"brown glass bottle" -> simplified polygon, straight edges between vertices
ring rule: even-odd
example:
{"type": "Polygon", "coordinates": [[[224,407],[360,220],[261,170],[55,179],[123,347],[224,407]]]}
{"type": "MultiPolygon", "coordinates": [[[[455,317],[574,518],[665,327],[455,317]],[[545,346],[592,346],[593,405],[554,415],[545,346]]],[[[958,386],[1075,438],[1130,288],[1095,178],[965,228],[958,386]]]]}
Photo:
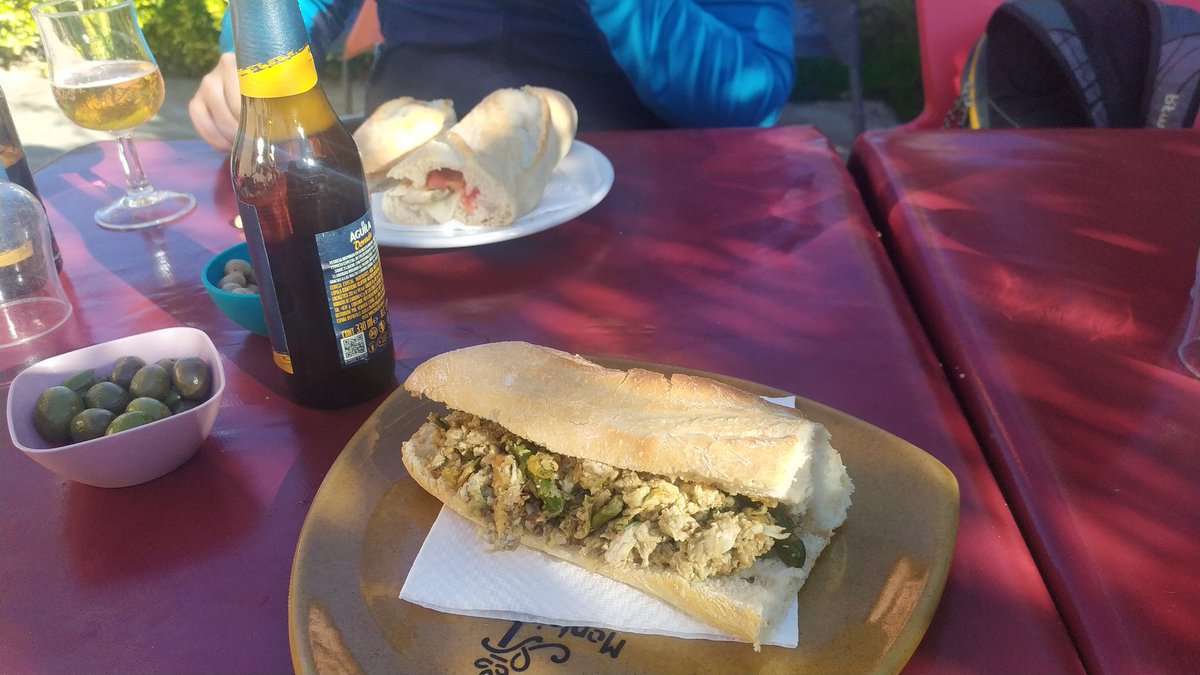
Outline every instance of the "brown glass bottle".
{"type": "Polygon", "coordinates": [[[310,407],[333,408],[354,404],[377,395],[395,384],[393,344],[379,256],[360,157],[351,135],[345,130],[318,84],[296,0],[235,0],[231,5],[242,95],[242,113],[231,164],[232,178],[263,303],[275,358],[297,402],[310,407]]]}
{"type": "MultiPolygon", "coordinates": [[[[19,185],[27,190],[40,200],[40,196],[19,137],[5,96],[0,88],[0,157],[3,169],[0,173],[0,180],[7,180],[19,185]]],[[[50,234],[55,267],[58,272],[62,271],[62,256],[52,230],[50,234]]]]}

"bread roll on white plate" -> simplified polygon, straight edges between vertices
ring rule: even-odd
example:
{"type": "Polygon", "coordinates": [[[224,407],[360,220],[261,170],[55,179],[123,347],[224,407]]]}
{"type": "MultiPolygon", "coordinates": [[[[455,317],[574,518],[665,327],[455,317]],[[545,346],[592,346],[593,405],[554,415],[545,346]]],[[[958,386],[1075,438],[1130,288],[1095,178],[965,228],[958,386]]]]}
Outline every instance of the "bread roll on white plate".
{"type": "Polygon", "coordinates": [[[389,184],[382,200],[383,213],[391,222],[402,225],[433,225],[455,220],[470,226],[505,227],[537,206],[556,165],[568,152],[576,131],[577,113],[569,98],[559,91],[529,86],[518,89],[500,89],[490,94],[445,133],[408,154],[388,171],[389,184]]]}
{"type": "Polygon", "coordinates": [[[443,99],[425,101],[407,97],[400,97],[386,102],[378,107],[359,127],[353,135],[360,152],[370,191],[374,192],[383,189],[388,170],[406,155],[453,126],[458,121],[451,100],[443,99]]]}

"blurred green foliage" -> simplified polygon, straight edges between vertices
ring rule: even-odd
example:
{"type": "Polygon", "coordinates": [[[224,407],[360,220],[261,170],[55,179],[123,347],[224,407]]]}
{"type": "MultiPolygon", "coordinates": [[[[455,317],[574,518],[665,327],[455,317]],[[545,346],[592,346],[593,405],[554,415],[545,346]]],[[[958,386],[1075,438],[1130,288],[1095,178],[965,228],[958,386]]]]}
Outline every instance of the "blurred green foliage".
{"type": "Polygon", "coordinates": [[[910,0],[888,0],[890,1],[863,5],[860,18],[861,41],[863,65],[863,87],[866,98],[887,101],[899,121],[907,121],[917,116],[923,106],[920,59],[914,2],[910,0]]]}
{"type": "Polygon", "coordinates": [[[28,53],[37,48],[40,43],[35,25],[29,10],[36,3],[32,0],[0,0],[0,66],[6,67],[25,58],[28,53]]]}
{"type": "Polygon", "coordinates": [[[199,76],[211,69],[218,59],[220,24],[226,8],[226,0],[136,0],[135,3],[146,40],[165,75],[199,76]]]}
{"type": "Polygon", "coordinates": [[[839,61],[832,58],[798,58],[797,63],[796,83],[791,97],[793,101],[812,101],[841,99],[849,96],[849,88],[848,69],[839,61]]]}
{"type": "MultiPolygon", "coordinates": [[[[138,17],[147,41],[162,71],[173,75],[196,76],[208,71],[217,59],[220,22],[225,10],[226,0],[135,0],[138,17]]],[[[36,4],[37,0],[0,0],[0,67],[6,67],[29,59],[40,60],[40,40],[30,10],[36,4]]]]}
{"type": "MultiPolygon", "coordinates": [[[[923,104],[918,41],[914,4],[912,0],[863,0],[860,7],[860,41],[862,64],[862,84],[865,98],[885,101],[901,121],[911,120],[920,112],[923,104]]],[[[836,59],[799,59],[797,63],[797,83],[792,96],[795,101],[832,100],[849,98],[849,77],[846,67],[836,59]]]]}

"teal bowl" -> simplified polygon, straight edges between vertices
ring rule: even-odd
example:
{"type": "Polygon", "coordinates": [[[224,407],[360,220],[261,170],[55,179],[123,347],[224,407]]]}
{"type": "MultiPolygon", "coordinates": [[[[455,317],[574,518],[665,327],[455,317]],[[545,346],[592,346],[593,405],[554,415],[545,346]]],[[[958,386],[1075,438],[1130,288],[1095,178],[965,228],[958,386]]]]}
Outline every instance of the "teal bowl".
{"type": "Polygon", "coordinates": [[[238,325],[258,335],[267,336],[266,323],[259,295],[237,294],[222,290],[218,285],[224,274],[224,265],[231,259],[249,260],[248,247],[246,243],[241,243],[230,248],[215,256],[205,267],[202,280],[208,295],[220,310],[238,325]]]}

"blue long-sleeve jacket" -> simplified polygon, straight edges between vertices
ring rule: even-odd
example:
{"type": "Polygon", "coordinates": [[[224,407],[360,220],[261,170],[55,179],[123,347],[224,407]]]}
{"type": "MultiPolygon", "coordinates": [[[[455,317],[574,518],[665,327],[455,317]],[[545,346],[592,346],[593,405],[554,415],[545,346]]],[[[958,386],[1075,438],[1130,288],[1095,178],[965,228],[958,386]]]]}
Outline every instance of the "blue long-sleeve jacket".
{"type": "Polygon", "coordinates": [[[667,122],[680,127],[772,125],[792,91],[795,75],[791,0],[589,0],[590,11],[607,38],[615,58],[627,75],[642,101],[667,122]]]}
{"type": "MultiPolygon", "coordinates": [[[[592,19],[607,40],[613,57],[644,105],[669,125],[684,127],[772,125],[793,88],[795,73],[793,43],[792,0],[586,0],[592,19]]],[[[319,62],[361,5],[361,0],[298,0],[319,62]]],[[[221,37],[224,50],[233,49],[227,21],[221,37]]],[[[386,17],[389,3],[403,4],[403,0],[379,0],[381,17],[386,17]]],[[[383,21],[384,43],[390,43],[387,18],[383,21]]],[[[566,58],[559,54],[547,54],[547,58],[566,58]]]]}

